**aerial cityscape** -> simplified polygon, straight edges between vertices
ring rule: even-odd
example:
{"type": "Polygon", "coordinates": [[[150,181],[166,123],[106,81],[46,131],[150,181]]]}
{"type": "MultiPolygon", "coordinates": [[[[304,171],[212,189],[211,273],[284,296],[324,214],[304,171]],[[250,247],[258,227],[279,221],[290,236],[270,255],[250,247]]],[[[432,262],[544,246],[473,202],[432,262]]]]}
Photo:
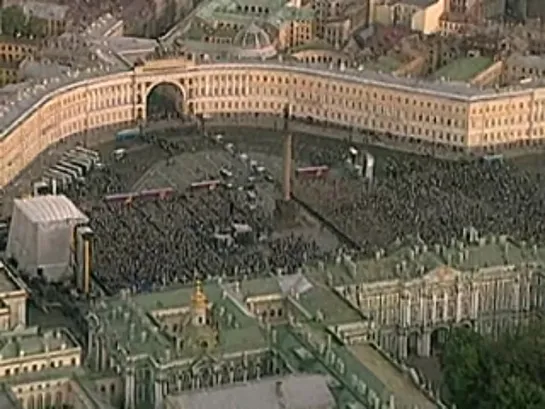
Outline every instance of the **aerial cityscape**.
{"type": "Polygon", "coordinates": [[[3,0],[0,13],[0,409],[543,409],[545,405],[545,323],[545,151],[545,10],[537,0],[74,0],[3,0]]]}

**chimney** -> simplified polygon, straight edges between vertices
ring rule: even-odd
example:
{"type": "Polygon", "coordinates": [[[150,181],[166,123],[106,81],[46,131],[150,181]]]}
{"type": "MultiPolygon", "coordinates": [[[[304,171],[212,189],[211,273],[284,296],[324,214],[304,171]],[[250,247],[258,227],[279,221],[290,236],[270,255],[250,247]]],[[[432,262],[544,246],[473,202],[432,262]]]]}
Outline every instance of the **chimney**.
{"type": "Polygon", "coordinates": [[[284,201],[289,201],[291,198],[291,178],[292,156],[292,136],[288,129],[289,115],[289,106],[286,106],[284,110],[284,147],[283,180],[283,197],[284,201]]]}

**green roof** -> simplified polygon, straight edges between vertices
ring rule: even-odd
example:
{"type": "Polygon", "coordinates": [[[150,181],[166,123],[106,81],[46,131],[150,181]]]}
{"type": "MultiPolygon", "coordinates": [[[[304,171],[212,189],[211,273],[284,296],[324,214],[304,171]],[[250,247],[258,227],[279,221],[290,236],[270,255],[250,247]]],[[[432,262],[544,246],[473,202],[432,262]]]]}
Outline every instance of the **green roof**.
{"type": "MultiPolygon", "coordinates": [[[[165,309],[189,307],[194,287],[181,287],[179,288],[134,296],[130,296],[126,299],[118,297],[103,301],[93,312],[97,314],[107,334],[112,348],[118,349],[114,345],[121,345],[132,355],[145,355],[161,359],[169,360],[165,351],[169,351],[170,357],[186,358],[195,355],[195,351],[189,347],[190,343],[186,342],[187,348],[177,349],[174,335],[166,332],[162,327],[161,321],[153,317],[154,312],[165,309]]],[[[218,283],[210,283],[203,288],[212,306],[212,313],[218,325],[219,342],[214,348],[214,353],[231,353],[253,349],[263,348],[267,346],[266,338],[262,334],[257,320],[246,311],[243,304],[233,296],[222,296],[223,292],[218,283]]],[[[181,330],[180,337],[185,338],[192,338],[200,334],[199,329],[192,331],[189,326],[181,330]]]]}
{"type": "Polygon", "coordinates": [[[417,407],[420,409],[436,409],[438,406],[427,398],[422,391],[418,389],[408,375],[403,373],[397,368],[377,350],[373,346],[366,344],[354,345],[349,347],[350,352],[358,359],[361,364],[373,374],[384,388],[396,397],[395,401],[402,403],[408,407],[417,407]]]}
{"type": "Polygon", "coordinates": [[[439,266],[447,265],[464,272],[469,272],[483,268],[508,265],[536,261],[541,262],[545,261],[545,248],[513,242],[505,236],[489,236],[471,244],[453,240],[450,246],[428,245],[422,243],[411,246],[405,245],[394,246],[383,254],[375,257],[362,259],[354,257],[353,262],[356,269],[350,271],[348,265],[342,261],[338,264],[333,263],[319,267],[315,265],[307,267],[307,273],[312,279],[324,282],[331,280],[335,286],[347,284],[393,280],[408,280],[424,276],[439,266]]]}
{"type": "Polygon", "coordinates": [[[333,324],[342,324],[353,323],[361,321],[363,317],[330,289],[322,285],[317,285],[308,291],[300,295],[299,302],[302,306],[315,316],[318,310],[322,311],[323,320],[326,325],[333,324]]]}
{"type": "Polygon", "coordinates": [[[402,62],[394,57],[385,55],[382,55],[377,60],[367,63],[363,66],[367,69],[374,70],[374,71],[391,72],[397,70],[402,64],[402,62]]]}
{"type": "Polygon", "coordinates": [[[434,78],[439,79],[443,77],[448,80],[457,81],[467,81],[473,78],[479,73],[489,67],[493,62],[492,58],[479,56],[481,57],[468,57],[457,59],[444,66],[431,75],[434,78]]]}
{"type": "Polygon", "coordinates": [[[24,329],[2,332],[0,334],[0,360],[12,359],[21,356],[27,356],[38,355],[50,352],[61,351],[66,349],[79,347],[72,335],[70,335],[66,329],[59,329],[43,331],[37,327],[29,327],[24,329]]]}

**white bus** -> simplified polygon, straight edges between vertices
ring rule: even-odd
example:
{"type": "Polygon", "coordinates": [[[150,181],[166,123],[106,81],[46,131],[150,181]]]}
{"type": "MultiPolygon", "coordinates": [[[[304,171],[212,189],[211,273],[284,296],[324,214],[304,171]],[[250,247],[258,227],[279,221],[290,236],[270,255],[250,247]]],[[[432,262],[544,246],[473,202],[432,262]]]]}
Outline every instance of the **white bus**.
{"type": "Polygon", "coordinates": [[[54,169],[51,168],[47,170],[44,174],[46,178],[49,178],[49,180],[55,179],[57,182],[58,187],[62,190],[66,189],[70,184],[71,182],[71,177],[68,175],[62,172],[60,172],[54,169]]]}
{"type": "Polygon", "coordinates": [[[100,155],[97,151],[88,149],[81,146],[77,146],[74,150],[92,159],[95,163],[100,161],[100,155]]]}
{"type": "Polygon", "coordinates": [[[78,172],[72,169],[66,167],[59,164],[57,164],[52,167],[52,169],[65,174],[69,177],[70,177],[72,182],[77,180],[79,176],[78,177],[78,172]]]}
{"type": "Polygon", "coordinates": [[[81,167],[71,163],[65,160],[63,160],[58,163],[58,165],[59,165],[76,172],[77,178],[82,178],[83,176],[83,170],[81,167]]]}

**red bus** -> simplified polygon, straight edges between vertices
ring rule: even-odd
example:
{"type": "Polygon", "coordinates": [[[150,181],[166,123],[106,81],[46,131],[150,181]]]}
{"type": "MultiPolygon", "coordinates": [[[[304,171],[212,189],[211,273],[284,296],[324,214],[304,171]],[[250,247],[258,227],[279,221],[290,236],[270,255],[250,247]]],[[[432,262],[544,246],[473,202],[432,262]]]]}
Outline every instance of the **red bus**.
{"type": "Polygon", "coordinates": [[[174,189],[170,188],[163,188],[159,189],[154,189],[144,190],[140,192],[135,192],[116,194],[105,196],[104,200],[107,202],[116,203],[120,203],[122,202],[127,204],[131,203],[134,199],[164,199],[170,197],[174,193],[174,189]]]}
{"type": "Polygon", "coordinates": [[[318,178],[325,177],[328,173],[330,169],[328,166],[313,166],[309,167],[305,167],[297,168],[296,171],[296,176],[299,177],[305,177],[318,178]]]}
{"type": "Polygon", "coordinates": [[[219,180],[206,180],[208,181],[195,182],[190,185],[191,190],[213,190],[220,185],[221,181],[219,180]]]}
{"type": "Polygon", "coordinates": [[[172,196],[174,192],[174,188],[162,188],[160,189],[155,189],[145,190],[138,193],[137,192],[137,196],[138,198],[147,199],[151,199],[158,198],[162,200],[168,198],[172,196]]]}
{"type": "Polygon", "coordinates": [[[105,196],[104,200],[109,203],[131,203],[135,196],[135,194],[133,193],[124,193],[120,194],[114,194],[106,196],[105,196]]]}

